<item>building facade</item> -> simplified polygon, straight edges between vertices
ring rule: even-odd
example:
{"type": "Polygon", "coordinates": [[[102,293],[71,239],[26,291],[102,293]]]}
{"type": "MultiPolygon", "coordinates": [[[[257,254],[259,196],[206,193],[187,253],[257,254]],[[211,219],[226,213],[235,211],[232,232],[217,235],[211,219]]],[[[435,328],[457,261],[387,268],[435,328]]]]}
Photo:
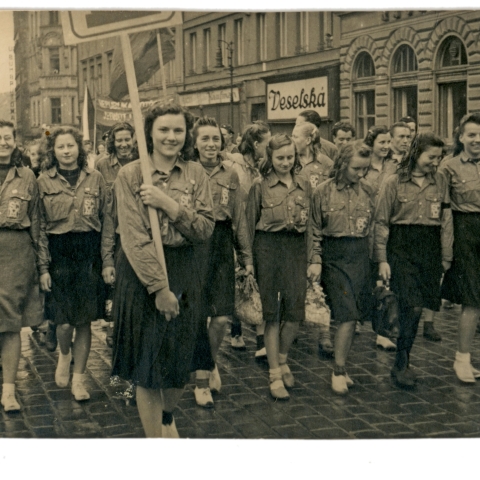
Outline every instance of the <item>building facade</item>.
{"type": "Polygon", "coordinates": [[[20,141],[27,141],[40,136],[46,129],[56,125],[68,125],[79,126],[78,91],[78,64],[76,47],[64,45],[60,16],[58,11],[14,11],[16,81],[17,127],[20,141]]]}
{"type": "Polygon", "coordinates": [[[432,130],[451,144],[455,128],[464,114],[480,110],[480,45],[478,35],[480,27],[480,11],[402,11],[398,12],[357,12],[339,13],[341,34],[340,65],[340,119],[353,119],[359,137],[363,136],[372,124],[389,125],[406,115],[414,117],[420,131],[432,130]]]}

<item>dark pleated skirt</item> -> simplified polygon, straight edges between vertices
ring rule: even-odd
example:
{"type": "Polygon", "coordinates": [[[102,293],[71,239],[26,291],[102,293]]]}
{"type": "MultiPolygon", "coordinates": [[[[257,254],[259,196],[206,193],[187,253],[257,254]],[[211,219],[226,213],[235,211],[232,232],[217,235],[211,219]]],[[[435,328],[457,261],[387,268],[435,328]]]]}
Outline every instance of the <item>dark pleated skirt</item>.
{"type": "Polygon", "coordinates": [[[454,235],[453,253],[454,257],[451,268],[446,272],[442,288],[442,297],[454,303],[473,307],[480,308],[480,213],[466,213],[453,211],[454,235]]]}
{"type": "Polygon", "coordinates": [[[198,327],[203,318],[201,299],[201,279],[197,257],[193,246],[174,248],[164,247],[166,263],[171,291],[179,298],[180,315],[169,321],[155,308],[155,294],[150,294],[138,279],[123,250],[119,247],[116,259],[116,282],[113,301],[114,339],[112,373],[126,380],[132,380],[134,384],[150,389],[183,388],[189,380],[190,370],[198,327]]]}
{"type": "Polygon", "coordinates": [[[305,234],[301,233],[284,231],[280,232],[270,232],[256,231],[253,248],[255,273],[258,284],[262,305],[264,322],[290,321],[299,323],[305,319],[305,303],[307,279],[306,273],[307,269],[307,252],[305,234]]]}
{"type": "Polygon", "coordinates": [[[418,307],[427,308],[434,311],[438,311],[441,305],[440,284],[443,271],[442,262],[441,237],[441,228],[434,226],[410,225],[392,225],[387,244],[387,257],[391,270],[391,288],[397,294],[400,304],[409,307],[418,307]]]}
{"type": "Polygon", "coordinates": [[[353,321],[359,321],[363,323],[370,313],[367,308],[371,295],[371,276],[368,237],[363,238],[345,237],[325,237],[322,242],[322,266],[321,281],[326,295],[326,299],[332,310],[332,315],[338,323],[353,321]]]}
{"type": "Polygon", "coordinates": [[[204,318],[199,326],[195,351],[192,364],[192,371],[199,370],[212,370],[215,365],[211,352],[207,326],[207,317],[234,315],[235,287],[235,268],[232,221],[218,221],[215,226],[212,236],[207,243],[195,247],[202,265],[202,282],[204,286],[203,300],[204,306],[204,318]]]}
{"type": "Polygon", "coordinates": [[[49,236],[49,249],[51,260],[49,271],[52,279],[52,292],[50,305],[53,315],[52,320],[57,324],[69,324],[73,326],[86,324],[99,318],[99,305],[102,301],[99,296],[103,290],[104,283],[101,273],[101,233],[94,231],[77,233],[71,232],[64,234],[49,236]]]}
{"type": "Polygon", "coordinates": [[[39,289],[39,281],[36,264],[36,260],[31,238],[27,230],[0,229],[0,333],[8,332],[13,333],[20,332],[22,327],[39,325],[42,321],[43,313],[43,297],[39,289]]]}

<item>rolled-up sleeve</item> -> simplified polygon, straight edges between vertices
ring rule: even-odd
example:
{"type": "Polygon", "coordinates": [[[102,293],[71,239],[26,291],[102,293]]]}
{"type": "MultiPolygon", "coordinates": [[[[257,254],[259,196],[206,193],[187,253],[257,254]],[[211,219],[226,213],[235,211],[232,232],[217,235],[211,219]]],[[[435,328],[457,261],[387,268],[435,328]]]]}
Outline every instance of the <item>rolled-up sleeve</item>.
{"type": "Polygon", "coordinates": [[[132,184],[132,176],[135,172],[130,169],[121,169],[114,184],[114,191],[116,199],[119,230],[123,249],[129,262],[141,283],[146,287],[149,293],[153,293],[167,287],[168,283],[166,273],[158,259],[154,242],[150,234],[150,225],[145,223],[146,216],[139,208],[146,208],[138,205],[132,184]]]}
{"type": "Polygon", "coordinates": [[[197,188],[194,207],[190,207],[179,205],[178,217],[170,223],[188,240],[193,243],[202,243],[209,239],[213,232],[215,224],[213,209],[213,203],[208,178],[202,167],[199,165],[195,172],[195,177],[197,188]]]}

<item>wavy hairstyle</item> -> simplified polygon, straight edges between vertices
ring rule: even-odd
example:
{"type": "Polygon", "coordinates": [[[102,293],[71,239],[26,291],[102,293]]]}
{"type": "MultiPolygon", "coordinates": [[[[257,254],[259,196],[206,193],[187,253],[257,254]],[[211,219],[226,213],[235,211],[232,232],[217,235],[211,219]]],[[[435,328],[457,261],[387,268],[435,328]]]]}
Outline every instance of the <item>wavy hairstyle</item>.
{"type": "Polygon", "coordinates": [[[300,116],[304,118],[306,122],[312,123],[313,124],[318,128],[320,128],[322,121],[320,115],[314,110],[304,110],[297,116],[300,116]]]}
{"type": "Polygon", "coordinates": [[[268,144],[266,148],[266,154],[265,161],[263,161],[259,168],[260,174],[265,178],[273,169],[272,156],[273,158],[273,152],[285,146],[292,145],[294,146],[295,157],[294,160],[294,164],[291,171],[292,174],[297,174],[302,168],[299,155],[294,141],[293,140],[290,135],[284,134],[276,134],[270,139],[268,144]]]}
{"type": "Polygon", "coordinates": [[[458,127],[455,132],[454,139],[453,155],[455,156],[460,154],[464,149],[464,145],[460,140],[460,136],[464,133],[465,125],[468,123],[473,123],[480,126],[480,111],[475,113],[469,114],[463,116],[458,127]]]}
{"type": "Polygon", "coordinates": [[[77,128],[65,126],[55,128],[49,135],[46,135],[39,152],[41,157],[45,157],[42,163],[42,170],[48,170],[54,166],[58,167],[59,163],[54,151],[56,139],[61,135],[65,135],[69,134],[72,135],[77,145],[79,154],[77,160],[78,168],[83,169],[87,164],[87,156],[83,146],[83,136],[77,128]]]}
{"type": "Polygon", "coordinates": [[[345,122],[336,122],[332,128],[332,137],[336,137],[339,131],[341,130],[345,132],[350,132],[352,133],[352,137],[355,138],[356,134],[356,133],[355,129],[351,123],[345,122]]]}
{"type": "Polygon", "coordinates": [[[375,141],[378,136],[382,134],[386,134],[390,133],[390,131],[388,127],[383,125],[379,126],[373,126],[370,127],[364,140],[365,145],[370,146],[368,147],[373,148],[374,144],[375,141]]]}
{"type": "Polygon", "coordinates": [[[343,180],[344,172],[348,167],[351,161],[355,156],[367,159],[371,157],[372,151],[371,147],[367,146],[362,140],[356,140],[356,141],[347,143],[340,148],[339,153],[335,161],[329,177],[334,178],[335,183],[338,183],[343,180]]]}
{"type": "Polygon", "coordinates": [[[108,133],[108,136],[106,142],[106,149],[108,154],[116,154],[115,139],[115,133],[122,131],[129,131],[133,139],[135,132],[135,130],[133,126],[127,122],[121,123],[116,123],[108,133]]]}
{"type": "Polygon", "coordinates": [[[313,124],[309,122],[305,122],[293,128],[300,131],[306,137],[311,139],[310,150],[315,158],[320,152],[321,144],[321,139],[319,129],[313,124]]]}
{"type": "Polygon", "coordinates": [[[257,157],[255,147],[255,142],[262,142],[265,135],[267,135],[270,131],[268,125],[264,122],[260,123],[255,123],[247,126],[243,133],[241,142],[239,147],[239,152],[243,155],[249,155],[254,161],[258,161],[259,158],[257,157]]]}
{"type": "MultiPolygon", "coordinates": [[[[191,134],[192,134],[193,148],[193,160],[199,160],[199,151],[195,146],[196,140],[198,136],[198,132],[201,127],[214,127],[218,129],[221,140],[221,146],[220,150],[223,151],[225,148],[225,141],[219,126],[214,117],[208,117],[204,116],[197,119],[193,127],[191,134]]],[[[220,153],[217,157],[221,157],[220,153]]]]}
{"type": "Polygon", "coordinates": [[[408,153],[399,165],[397,172],[400,178],[410,178],[412,172],[420,156],[431,147],[440,147],[443,151],[445,144],[441,138],[432,132],[427,132],[425,133],[421,133],[415,136],[410,146],[408,153]]]}
{"type": "Polygon", "coordinates": [[[194,118],[186,109],[175,103],[165,102],[161,101],[154,104],[149,110],[145,118],[144,125],[144,129],[146,140],[148,153],[152,154],[154,149],[152,135],[151,135],[154,122],[159,117],[166,115],[181,115],[184,117],[186,126],[186,133],[185,142],[180,152],[180,154],[183,160],[190,160],[193,155],[193,142],[191,132],[194,122],[194,118]]]}

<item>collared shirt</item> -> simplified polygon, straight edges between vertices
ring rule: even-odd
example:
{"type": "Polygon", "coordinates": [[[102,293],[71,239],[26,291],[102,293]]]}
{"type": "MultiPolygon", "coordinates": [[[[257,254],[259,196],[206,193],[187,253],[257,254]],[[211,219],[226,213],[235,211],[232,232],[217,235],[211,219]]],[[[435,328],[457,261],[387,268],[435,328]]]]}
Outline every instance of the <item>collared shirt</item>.
{"type": "Polygon", "coordinates": [[[220,221],[231,220],[237,247],[241,256],[243,265],[253,265],[253,259],[246,220],[243,195],[240,188],[238,175],[234,169],[225,165],[223,161],[210,172],[206,172],[209,177],[211,191],[212,195],[214,216],[216,221],[220,221]]]}
{"type": "Polygon", "coordinates": [[[41,226],[39,256],[41,273],[48,271],[49,260],[48,247],[48,235],[55,234],[64,234],[70,232],[102,231],[102,224],[106,209],[106,186],[102,175],[97,171],[91,169],[87,166],[81,171],[76,185],[72,187],[66,179],[57,171],[57,167],[55,166],[41,174],[37,180],[40,194],[41,226]]]}
{"type": "Polygon", "coordinates": [[[314,158],[304,165],[298,175],[305,178],[310,184],[312,188],[312,191],[321,183],[328,179],[330,173],[334,162],[327,156],[321,153],[320,153],[314,158]]]}
{"type": "Polygon", "coordinates": [[[0,229],[6,229],[23,230],[28,229],[30,233],[34,246],[37,251],[39,236],[40,221],[39,200],[39,192],[35,176],[31,170],[27,167],[16,167],[12,166],[9,170],[5,180],[0,187],[0,229]]]}
{"type": "Polygon", "coordinates": [[[255,179],[259,177],[260,175],[258,168],[255,165],[252,159],[247,155],[244,156],[240,154],[229,154],[227,153],[224,161],[225,165],[229,166],[234,168],[238,175],[240,183],[240,185],[244,192],[246,198],[255,179]]]}
{"type": "Polygon", "coordinates": [[[122,166],[117,159],[116,155],[112,154],[113,155],[101,157],[97,163],[95,167],[102,175],[108,188],[111,189],[120,169],[122,166]]]}
{"type": "Polygon", "coordinates": [[[311,189],[309,183],[302,177],[294,175],[290,187],[281,181],[273,170],[266,178],[260,178],[255,180],[249,193],[246,214],[252,241],[256,230],[268,232],[291,231],[302,233],[306,232],[310,208],[311,189]]]}
{"type": "Polygon", "coordinates": [[[451,203],[452,210],[468,213],[480,213],[480,164],[469,158],[464,150],[458,156],[452,157],[443,161],[439,167],[439,171],[443,172],[449,182],[451,203]]]}
{"type": "MultiPolygon", "coordinates": [[[[167,175],[158,171],[150,160],[153,185],[161,189],[179,204],[178,217],[173,221],[159,209],[158,214],[163,245],[172,247],[205,242],[212,234],[214,226],[213,206],[208,178],[203,168],[199,163],[178,159],[171,171],[167,175]]],[[[158,260],[151,232],[148,210],[140,198],[140,187],[143,183],[140,160],[136,160],[124,166],[119,172],[114,187],[119,229],[123,249],[141,283],[152,293],[165,288],[167,284],[165,273],[158,260]]]]}
{"type": "Polygon", "coordinates": [[[320,143],[320,152],[324,155],[325,155],[333,161],[335,160],[338,155],[338,149],[335,144],[323,138],[321,138],[320,143]]]}
{"type": "Polygon", "coordinates": [[[391,176],[384,182],[377,200],[375,218],[374,259],[378,262],[387,262],[386,250],[389,233],[390,225],[409,225],[442,226],[442,260],[451,261],[453,256],[453,226],[447,180],[443,174],[438,172],[433,175],[425,176],[421,187],[411,178],[402,178],[397,174],[391,176]]]}
{"type": "Polygon", "coordinates": [[[384,161],[380,170],[377,169],[371,164],[364,178],[373,188],[375,197],[377,196],[384,181],[392,175],[396,173],[398,164],[391,160],[389,161],[384,161]]]}
{"type": "Polygon", "coordinates": [[[357,185],[346,185],[342,183],[336,183],[332,178],[321,184],[314,192],[312,202],[313,257],[310,263],[321,263],[321,256],[322,252],[321,243],[324,236],[335,237],[350,237],[363,238],[369,235],[373,217],[373,188],[362,179],[357,185]]]}

